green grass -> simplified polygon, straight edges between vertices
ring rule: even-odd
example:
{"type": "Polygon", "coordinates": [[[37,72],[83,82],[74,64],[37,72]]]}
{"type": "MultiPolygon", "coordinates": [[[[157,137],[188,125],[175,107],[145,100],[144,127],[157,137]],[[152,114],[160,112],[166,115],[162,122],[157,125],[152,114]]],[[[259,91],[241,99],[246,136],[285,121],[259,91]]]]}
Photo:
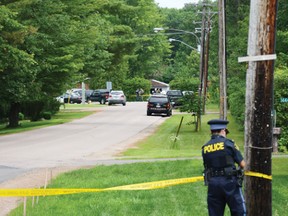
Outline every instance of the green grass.
{"type": "Polygon", "coordinates": [[[272,187],[272,197],[273,215],[277,216],[286,215],[288,211],[288,180],[287,182],[288,174],[288,169],[287,167],[288,159],[287,157],[285,158],[273,158],[272,163],[272,172],[273,176],[272,187]]]}
{"type": "MultiPolygon", "coordinates": [[[[140,216],[155,215],[153,216],[172,215],[190,216],[193,215],[207,215],[206,197],[207,189],[202,182],[185,184],[160,189],[139,191],[116,191],[92,193],[86,193],[71,195],[40,197],[39,203],[32,208],[30,197],[27,206],[27,215],[31,216],[36,215],[46,216],[63,215],[104,215],[114,216],[123,215],[135,215],[140,216]]],[[[154,181],[187,177],[200,176],[202,172],[202,160],[197,159],[185,160],[158,162],[105,166],[99,166],[88,170],[84,169],[63,174],[53,181],[49,188],[105,188],[124,185],[154,181]]],[[[288,162],[288,158],[275,158],[273,161],[273,216],[284,215],[288,212],[288,183],[287,178],[288,168],[285,164],[288,162]]],[[[23,205],[12,211],[11,216],[23,214],[23,205]]],[[[230,215],[228,209],[226,209],[226,216],[230,215]]]]}
{"type": "MultiPolygon", "coordinates": [[[[137,159],[146,158],[159,158],[190,157],[201,156],[201,149],[202,145],[208,141],[210,137],[210,131],[209,126],[207,123],[210,119],[215,118],[219,118],[219,114],[211,114],[202,116],[202,123],[201,130],[198,132],[195,131],[195,124],[189,124],[189,122],[193,121],[193,117],[188,114],[175,115],[171,118],[167,119],[157,130],[156,133],[150,136],[144,140],[137,144],[137,148],[132,148],[128,150],[120,155],[130,159],[133,158],[137,159]],[[184,117],[177,139],[176,135],[182,116],[184,117]]],[[[227,117],[230,121],[229,125],[230,131],[228,138],[231,137],[240,147],[243,151],[243,141],[244,139],[243,132],[237,130],[237,125],[233,120],[231,116],[227,117]]]]}

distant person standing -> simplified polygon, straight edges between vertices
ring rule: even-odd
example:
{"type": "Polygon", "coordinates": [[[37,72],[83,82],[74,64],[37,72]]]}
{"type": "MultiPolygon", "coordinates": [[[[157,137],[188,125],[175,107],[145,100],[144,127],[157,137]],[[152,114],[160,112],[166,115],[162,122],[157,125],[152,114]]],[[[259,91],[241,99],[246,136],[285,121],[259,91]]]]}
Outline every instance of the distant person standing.
{"type": "Polygon", "coordinates": [[[139,89],[137,89],[136,92],[136,101],[139,101],[139,89]]]}
{"type": "Polygon", "coordinates": [[[143,99],[142,95],[144,94],[144,91],[141,87],[139,90],[139,97],[140,101],[143,101],[143,99]]]}
{"type": "Polygon", "coordinates": [[[229,206],[231,215],[236,216],[242,216],[246,215],[245,201],[242,192],[242,186],[243,170],[245,163],[237,145],[231,140],[226,138],[226,136],[229,132],[227,128],[228,121],[219,119],[215,119],[208,122],[212,134],[211,138],[206,144],[202,146],[202,153],[204,168],[205,168],[204,172],[205,184],[208,185],[208,195],[207,199],[208,205],[209,216],[223,216],[226,204],[229,206]],[[235,162],[236,163],[241,169],[236,170],[235,162]]]}
{"type": "Polygon", "coordinates": [[[141,87],[139,90],[139,87],[136,91],[136,101],[143,101],[142,95],[144,92],[144,91],[141,87]]]}

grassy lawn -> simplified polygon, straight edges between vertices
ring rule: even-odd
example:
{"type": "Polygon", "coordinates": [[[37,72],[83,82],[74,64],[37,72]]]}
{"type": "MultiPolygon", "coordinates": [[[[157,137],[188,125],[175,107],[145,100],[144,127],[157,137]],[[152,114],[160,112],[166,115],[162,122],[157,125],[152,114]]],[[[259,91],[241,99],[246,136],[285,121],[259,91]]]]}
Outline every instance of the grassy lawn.
{"type": "MultiPolygon", "coordinates": [[[[71,195],[40,197],[39,203],[32,208],[31,198],[28,199],[27,210],[27,215],[35,215],[52,215],[84,215],[110,215],[108,216],[131,215],[143,216],[152,215],[158,216],[167,215],[177,215],[186,216],[197,215],[201,216],[207,215],[206,198],[207,189],[202,182],[197,182],[169,187],[161,189],[137,191],[116,191],[92,193],[86,193],[71,195]]],[[[49,188],[104,188],[139,183],[169,179],[198,176],[202,174],[202,160],[197,159],[185,160],[145,163],[138,163],[121,165],[103,166],[98,166],[92,169],[86,170],[79,170],[64,174],[53,181],[49,188]]],[[[284,165],[288,163],[288,158],[275,158],[273,161],[273,216],[286,215],[288,208],[288,183],[287,178],[288,168],[284,165]]],[[[13,211],[10,215],[21,215],[23,212],[23,205],[13,211]]],[[[226,216],[230,215],[229,210],[226,208],[226,216]]]]}
{"type": "MultiPolygon", "coordinates": [[[[195,131],[195,124],[188,124],[192,121],[194,121],[192,116],[188,114],[175,115],[171,118],[167,119],[158,129],[156,133],[144,140],[137,144],[137,147],[128,150],[121,155],[128,158],[142,159],[145,158],[163,158],[186,157],[190,157],[201,156],[201,149],[202,145],[209,140],[210,136],[210,132],[209,127],[207,123],[210,119],[219,117],[219,114],[209,114],[202,116],[202,123],[201,130],[198,132],[195,131]],[[176,134],[182,117],[184,118],[178,135],[176,139],[176,134]]],[[[239,146],[243,153],[243,143],[244,139],[243,132],[238,131],[236,123],[233,120],[229,115],[228,119],[230,120],[229,127],[230,133],[228,136],[236,142],[239,146]]]]}
{"type": "MultiPolygon", "coordinates": [[[[195,132],[195,125],[187,124],[193,120],[191,116],[186,114],[179,114],[167,119],[156,131],[154,134],[138,143],[135,147],[128,150],[120,155],[123,159],[130,158],[140,159],[147,158],[188,158],[183,160],[147,162],[119,165],[101,166],[97,166],[91,169],[83,169],[63,174],[56,178],[47,188],[105,188],[146,182],[180,178],[201,176],[203,168],[201,156],[201,147],[209,138],[209,128],[206,122],[213,118],[218,118],[218,114],[207,114],[202,117],[202,126],[200,132],[195,132]],[[185,116],[176,143],[174,143],[176,133],[182,116],[185,116]]],[[[172,215],[186,216],[196,215],[203,216],[208,215],[207,211],[206,200],[207,189],[202,182],[178,185],[161,189],[149,190],[127,191],[115,191],[92,193],[82,193],[70,195],[40,197],[39,202],[32,207],[32,199],[28,198],[27,211],[27,215],[48,215],[83,215],[115,216],[124,215],[155,216],[172,215]]],[[[288,169],[287,165],[288,161],[288,157],[278,157],[273,159],[273,216],[286,215],[288,210],[288,169]]],[[[229,122],[230,137],[238,144],[243,152],[243,131],[239,131],[237,125],[229,115],[230,124],[229,122]]],[[[23,204],[12,211],[10,215],[23,215],[23,204]]],[[[230,215],[229,210],[226,208],[225,216],[230,215]]]]}

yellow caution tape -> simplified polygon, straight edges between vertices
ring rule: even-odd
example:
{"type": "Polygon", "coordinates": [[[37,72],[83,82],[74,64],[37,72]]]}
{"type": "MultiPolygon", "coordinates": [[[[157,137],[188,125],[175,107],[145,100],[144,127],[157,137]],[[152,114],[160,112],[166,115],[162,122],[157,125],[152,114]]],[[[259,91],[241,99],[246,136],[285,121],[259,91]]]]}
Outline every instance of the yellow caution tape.
{"type": "Polygon", "coordinates": [[[250,176],[262,178],[270,180],[272,180],[272,175],[269,175],[261,173],[250,171],[245,171],[245,173],[244,173],[246,176],[250,176]]]}
{"type": "Polygon", "coordinates": [[[185,178],[177,179],[167,180],[150,182],[146,183],[135,184],[123,186],[114,187],[110,188],[104,189],[105,191],[110,190],[108,191],[115,190],[144,190],[157,189],[172,186],[180,184],[192,183],[205,180],[204,179],[203,175],[198,177],[185,178]]]}
{"type": "MultiPolygon", "coordinates": [[[[197,176],[199,177],[184,178],[168,180],[150,182],[146,183],[133,184],[129,185],[119,186],[109,188],[99,189],[42,189],[0,189],[0,197],[12,197],[19,196],[23,197],[32,196],[45,196],[62,195],[82,193],[102,192],[106,191],[127,190],[149,190],[163,188],[167,187],[181,184],[192,183],[205,180],[203,176],[197,176]]],[[[272,181],[272,176],[260,173],[249,171],[245,171],[245,176],[250,176],[268,179],[272,181]]]]}
{"type": "Polygon", "coordinates": [[[71,194],[82,193],[101,192],[105,191],[128,190],[146,190],[157,189],[171,186],[181,184],[191,183],[199,181],[203,181],[203,176],[198,176],[200,177],[183,178],[179,179],[167,180],[159,181],[144,183],[127,185],[108,188],[102,189],[0,189],[0,197],[17,196],[24,196],[22,197],[31,196],[45,196],[60,195],[71,194]]]}

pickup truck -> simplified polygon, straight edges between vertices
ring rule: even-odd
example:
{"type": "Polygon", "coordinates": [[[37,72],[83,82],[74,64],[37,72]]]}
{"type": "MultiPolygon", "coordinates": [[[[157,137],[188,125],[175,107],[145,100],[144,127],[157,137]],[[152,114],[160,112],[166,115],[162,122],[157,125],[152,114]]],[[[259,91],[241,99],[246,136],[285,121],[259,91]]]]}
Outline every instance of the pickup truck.
{"type": "Polygon", "coordinates": [[[180,90],[168,90],[166,93],[166,94],[170,100],[172,102],[173,106],[180,106],[181,104],[181,100],[180,100],[183,96],[182,91],[180,90]]]}

